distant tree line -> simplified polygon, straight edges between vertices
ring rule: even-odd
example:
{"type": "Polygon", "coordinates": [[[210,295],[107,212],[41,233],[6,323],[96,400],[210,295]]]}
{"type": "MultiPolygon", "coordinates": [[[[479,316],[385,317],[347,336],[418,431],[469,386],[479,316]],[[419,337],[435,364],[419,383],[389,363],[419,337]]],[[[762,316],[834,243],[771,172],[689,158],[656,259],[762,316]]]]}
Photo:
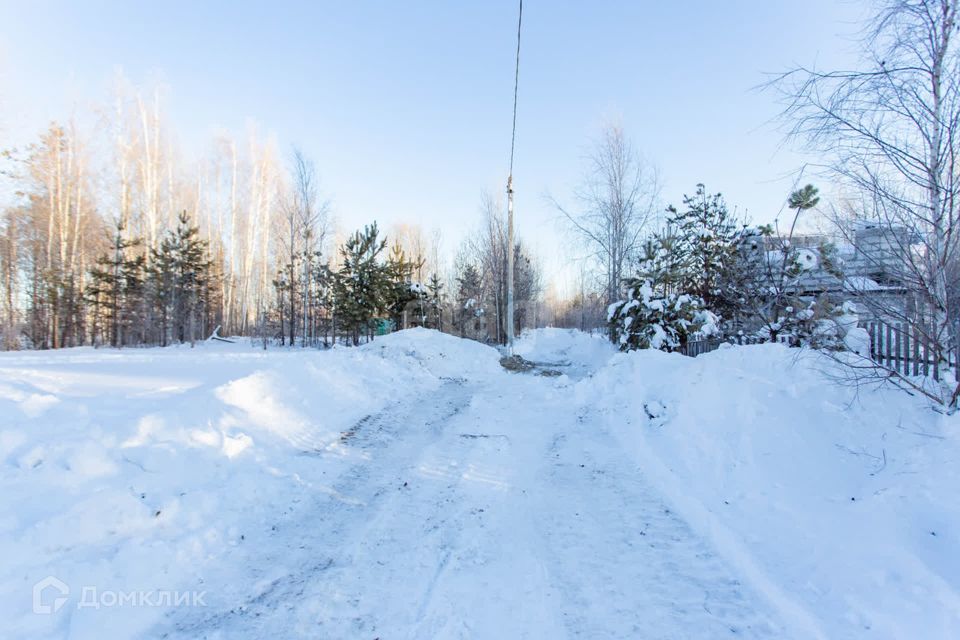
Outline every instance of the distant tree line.
{"type": "Polygon", "coordinates": [[[542,326],[550,320],[548,311],[542,301],[543,286],[541,269],[534,256],[521,240],[517,240],[512,248],[508,248],[507,231],[502,204],[490,194],[484,194],[481,203],[480,226],[464,240],[455,259],[453,303],[451,311],[452,331],[461,336],[501,344],[506,343],[506,299],[509,250],[514,252],[514,267],[515,335],[519,335],[525,327],[542,326]]]}
{"type": "MultiPolygon", "coordinates": [[[[184,162],[164,117],[162,91],[137,91],[120,76],[109,107],[98,108],[94,124],[52,123],[32,145],[0,151],[0,193],[9,196],[0,208],[0,349],[48,349],[87,345],[164,345],[207,338],[219,327],[222,336],[250,336],[277,345],[316,346],[362,342],[380,332],[410,326],[428,326],[493,342],[503,339],[506,248],[502,215],[484,216],[480,230],[465,243],[476,273],[461,282],[462,273],[441,258],[439,233],[427,237],[416,225],[394,224],[388,243],[376,224],[337,241],[314,164],[296,149],[285,162],[271,141],[261,138],[253,126],[243,141],[220,134],[196,163],[184,162]]],[[[517,291],[521,306],[539,300],[541,290],[536,260],[520,242],[514,249],[517,257],[517,291]]],[[[517,323],[529,327],[541,315],[522,308],[517,323]]]]}
{"type": "Polygon", "coordinates": [[[409,258],[398,242],[394,243],[387,254],[387,239],[381,236],[377,224],[373,223],[353,233],[339,249],[338,267],[322,260],[319,252],[313,255],[307,270],[283,268],[274,282],[276,292],[272,306],[264,315],[259,331],[264,341],[275,340],[281,344],[296,344],[298,327],[305,330],[299,341],[309,345],[331,345],[340,335],[345,335],[353,345],[372,338],[380,330],[395,330],[411,325],[442,329],[442,314],[445,296],[439,277],[434,274],[426,285],[414,279],[415,269],[424,262],[421,257],[409,258]],[[300,325],[296,320],[298,308],[305,309],[307,321],[300,325]],[[299,297],[291,297],[290,290],[302,292],[299,297]],[[288,274],[293,274],[293,280],[286,279],[288,274]]]}
{"type": "Polygon", "coordinates": [[[123,227],[118,224],[115,230],[112,250],[97,257],[81,299],[88,309],[71,328],[74,335],[81,336],[86,328],[93,344],[118,347],[126,345],[189,343],[205,338],[220,321],[221,304],[217,282],[220,276],[210,255],[208,243],[200,239],[198,228],[192,225],[188,213],[184,212],[178,218],[177,226],[146,252],[135,252],[143,243],[143,239],[126,237],[123,227]],[[84,319],[90,324],[84,327],[84,319]]]}

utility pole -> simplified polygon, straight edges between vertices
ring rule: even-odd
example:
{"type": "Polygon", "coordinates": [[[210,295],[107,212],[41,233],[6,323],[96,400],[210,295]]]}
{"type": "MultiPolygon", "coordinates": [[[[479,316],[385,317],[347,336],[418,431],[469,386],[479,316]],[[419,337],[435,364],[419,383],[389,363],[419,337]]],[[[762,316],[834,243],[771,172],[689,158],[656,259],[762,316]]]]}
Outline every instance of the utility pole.
{"type": "Polygon", "coordinates": [[[512,175],[509,175],[507,183],[507,197],[508,201],[507,208],[508,212],[507,265],[506,319],[506,336],[509,355],[513,355],[514,331],[514,215],[513,196],[512,175]]]}
{"type": "Polygon", "coordinates": [[[514,339],[514,219],[513,192],[513,171],[516,130],[518,86],[519,76],[520,44],[522,17],[522,0],[519,1],[515,77],[513,108],[513,118],[511,138],[510,167],[507,183],[508,213],[507,264],[506,321],[506,334],[508,355],[513,355],[514,339]]]}

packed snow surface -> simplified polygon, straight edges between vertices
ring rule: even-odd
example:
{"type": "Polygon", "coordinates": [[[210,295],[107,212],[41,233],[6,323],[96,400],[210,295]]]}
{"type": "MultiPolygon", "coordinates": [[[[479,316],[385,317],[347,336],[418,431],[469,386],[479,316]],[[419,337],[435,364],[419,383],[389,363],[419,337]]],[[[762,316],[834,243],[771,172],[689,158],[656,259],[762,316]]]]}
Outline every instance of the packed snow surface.
{"type": "Polygon", "coordinates": [[[0,638],[671,638],[960,638],[960,450],[957,418],[936,414],[917,399],[891,389],[854,389],[838,384],[828,361],[777,345],[727,348],[695,358],[649,351],[618,355],[604,340],[576,332],[546,329],[526,334],[515,347],[518,355],[564,374],[557,377],[504,371],[496,349],[427,330],[412,329],[355,349],[261,351],[247,344],[114,351],[85,349],[0,354],[0,638]]]}

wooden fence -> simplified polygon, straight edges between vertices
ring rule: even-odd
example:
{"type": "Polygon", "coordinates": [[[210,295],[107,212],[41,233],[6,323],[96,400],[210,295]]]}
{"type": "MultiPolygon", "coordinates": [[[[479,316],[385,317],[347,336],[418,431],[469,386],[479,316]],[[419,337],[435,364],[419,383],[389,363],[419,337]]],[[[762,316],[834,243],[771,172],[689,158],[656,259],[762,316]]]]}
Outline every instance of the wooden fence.
{"type": "MultiPolygon", "coordinates": [[[[934,379],[940,380],[940,368],[943,363],[938,360],[934,343],[914,326],[913,331],[903,323],[886,323],[879,321],[872,321],[864,326],[870,336],[870,357],[880,365],[906,376],[933,375],[934,379]]],[[[951,368],[955,363],[955,354],[949,354],[951,368]]]]}
{"type": "MultiPolygon", "coordinates": [[[[872,321],[863,326],[870,338],[870,358],[880,365],[906,376],[933,376],[936,380],[940,380],[940,369],[945,364],[937,359],[934,345],[927,336],[920,332],[916,328],[912,331],[902,323],[887,323],[879,321],[872,321]]],[[[687,356],[694,357],[716,350],[724,343],[740,345],[762,344],[766,339],[750,336],[731,336],[724,340],[708,338],[689,341],[677,351],[687,356]]],[[[956,353],[950,353],[948,358],[950,368],[956,364],[956,353]]],[[[779,342],[788,342],[785,337],[779,342]]]]}
{"type": "Polygon", "coordinates": [[[718,348],[722,341],[718,340],[694,340],[688,342],[677,350],[680,353],[687,356],[694,357],[714,350],[718,348]]]}
{"type": "Polygon", "coordinates": [[[713,351],[719,348],[721,344],[750,345],[763,343],[767,341],[762,338],[751,336],[737,335],[722,339],[711,338],[691,340],[677,350],[680,353],[692,357],[713,351]]]}

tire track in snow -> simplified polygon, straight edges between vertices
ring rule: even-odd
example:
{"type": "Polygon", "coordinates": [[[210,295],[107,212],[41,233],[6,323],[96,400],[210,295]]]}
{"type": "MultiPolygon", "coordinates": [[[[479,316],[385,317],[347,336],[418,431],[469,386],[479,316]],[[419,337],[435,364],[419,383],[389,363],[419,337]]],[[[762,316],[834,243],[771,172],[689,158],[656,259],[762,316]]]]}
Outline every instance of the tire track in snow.
{"type": "MultiPolygon", "coordinates": [[[[223,599],[230,604],[208,611],[176,612],[154,636],[177,638],[292,637],[328,638],[619,637],[782,637],[779,623],[710,546],[675,513],[606,430],[603,416],[576,416],[569,392],[551,380],[531,376],[493,377],[479,381],[450,380],[424,398],[409,398],[357,423],[346,435],[346,449],[361,456],[325,487],[318,486],[278,508],[277,529],[262,549],[243,549],[231,554],[224,576],[236,575],[236,566],[247,567],[247,581],[223,599]]],[[[322,464],[330,452],[306,452],[322,464]]]]}
{"type": "MultiPolygon", "coordinates": [[[[221,594],[217,601],[240,603],[216,608],[176,610],[150,637],[177,638],[206,638],[263,637],[280,633],[282,637],[317,636],[324,616],[341,617],[332,612],[340,608],[353,610],[349,626],[351,634],[367,627],[356,596],[345,598],[335,607],[317,606],[318,583],[332,583],[363,561],[363,548],[356,545],[370,538],[369,525],[384,511],[397,510],[397,498],[405,490],[399,474],[414,469],[423,451],[468,403],[472,394],[462,380],[448,380],[430,395],[437,401],[423,404],[412,397],[357,422],[349,439],[348,450],[362,455],[328,487],[314,487],[307,499],[293,498],[291,504],[277,510],[277,523],[270,527],[268,538],[260,548],[249,546],[238,550],[223,569],[226,575],[234,575],[237,566],[247,567],[248,577],[244,585],[232,585],[236,590],[221,594]]],[[[317,464],[323,464],[323,458],[334,454],[308,450],[304,454],[317,457],[317,464]]],[[[215,567],[207,584],[219,584],[215,567]]]]}
{"type": "Polygon", "coordinates": [[[553,439],[545,455],[547,462],[540,482],[557,490],[545,493],[534,515],[546,562],[551,568],[564,603],[564,618],[571,637],[640,637],[651,638],[710,637],[783,638],[783,630],[754,594],[735,578],[736,573],[673,511],[602,426],[602,421],[581,415],[564,426],[564,433],[553,439]]]}

